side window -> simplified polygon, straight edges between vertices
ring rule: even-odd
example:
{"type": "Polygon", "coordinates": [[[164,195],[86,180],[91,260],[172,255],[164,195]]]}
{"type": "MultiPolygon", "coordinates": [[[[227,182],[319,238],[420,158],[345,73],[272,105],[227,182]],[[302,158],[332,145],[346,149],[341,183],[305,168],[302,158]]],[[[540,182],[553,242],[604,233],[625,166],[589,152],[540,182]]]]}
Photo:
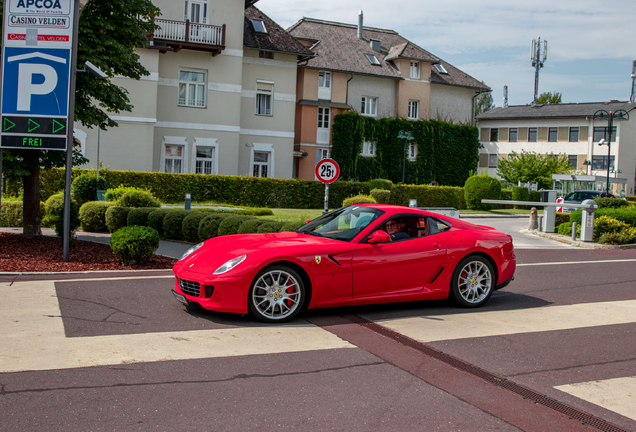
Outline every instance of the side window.
{"type": "Polygon", "coordinates": [[[428,217],[428,234],[431,235],[440,233],[446,231],[448,231],[451,227],[449,223],[436,218],[428,217]]]}

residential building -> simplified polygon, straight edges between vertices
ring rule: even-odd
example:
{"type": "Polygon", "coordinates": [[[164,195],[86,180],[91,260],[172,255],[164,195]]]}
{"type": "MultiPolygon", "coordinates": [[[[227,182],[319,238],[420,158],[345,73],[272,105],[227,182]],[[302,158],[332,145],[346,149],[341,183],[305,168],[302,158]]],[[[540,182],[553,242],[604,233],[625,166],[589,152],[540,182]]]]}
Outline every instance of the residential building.
{"type": "MultiPolygon", "coordinates": [[[[297,159],[296,176],[301,179],[315,179],[315,165],[331,153],[331,127],[334,118],[338,113],[352,109],[361,114],[375,118],[400,117],[415,120],[436,119],[458,123],[473,123],[474,98],[478,93],[491,90],[487,86],[399,35],[396,31],[363,26],[361,13],[358,25],[353,25],[307,18],[302,19],[287,30],[314,53],[315,57],[300,63],[298,67],[295,148],[297,154],[307,156],[297,159]]],[[[361,152],[364,157],[375,157],[375,143],[364,143],[361,152]]]]}
{"type": "MultiPolygon", "coordinates": [[[[541,154],[567,154],[573,169],[591,175],[606,177],[608,164],[611,176],[626,179],[626,193],[633,196],[636,170],[636,103],[612,101],[599,103],[557,104],[526,106],[512,106],[490,110],[477,116],[480,130],[480,141],[483,147],[480,151],[479,173],[487,172],[495,176],[499,160],[507,158],[510,153],[526,151],[541,154]],[[607,142],[609,138],[607,121],[595,121],[594,114],[599,110],[614,112],[619,109],[627,111],[631,117],[628,121],[613,121],[609,159],[607,145],[599,146],[599,141],[603,139],[607,142]]],[[[596,187],[604,189],[605,181],[596,187]]]]}
{"type": "Polygon", "coordinates": [[[112,169],[181,173],[218,174],[286,178],[292,178],[296,93],[297,61],[314,56],[309,50],[254,6],[255,0],[152,0],[161,10],[161,16],[154,22],[160,27],[149,38],[149,46],[138,49],[141,62],[151,74],[139,81],[118,77],[111,81],[127,90],[134,110],[111,116],[120,126],[98,134],[96,129],[85,129],[76,124],[76,136],[82,140],[85,153],[92,166],[96,166],[99,152],[99,160],[112,169]]]}

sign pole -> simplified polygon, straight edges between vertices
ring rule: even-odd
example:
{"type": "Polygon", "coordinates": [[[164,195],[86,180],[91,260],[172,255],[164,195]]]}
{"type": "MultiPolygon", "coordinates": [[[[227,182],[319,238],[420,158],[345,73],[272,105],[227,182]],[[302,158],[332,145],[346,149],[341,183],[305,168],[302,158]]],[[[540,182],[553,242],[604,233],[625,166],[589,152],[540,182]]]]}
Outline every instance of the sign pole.
{"type": "Polygon", "coordinates": [[[328,213],[328,206],[329,188],[329,184],[325,184],[325,189],[324,208],[324,213],[328,213]]]}
{"type": "Polygon", "coordinates": [[[78,41],[79,13],[80,0],[74,0],[73,33],[70,72],[69,94],[67,130],[67,143],[66,156],[65,179],[64,204],[63,254],[63,259],[66,263],[69,259],[70,227],[71,196],[72,166],[73,151],[74,145],[73,139],[74,119],[76,80],[78,41]]]}
{"type": "MultiPolygon", "coordinates": [[[[3,168],[2,164],[3,160],[3,150],[0,146],[0,215],[2,208],[2,196],[4,192],[4,187],[3,168]]],[[[3,20],[7,13],[7,7],[6,2],[3,1],[3,20]]],[[[2,51],[1,54],[4,59],[4,36],[2,42],[2,51]]],[[[0,100],[1,102],[2,90],[2,86],[0,86],[0,100]]],[[[2,72],[1,68],[2,62],[0,62],[0,76],[2,76],[2,72]]],[[[0,129],[1,131],[1,124],[0,129]]],[[[3,31],[4,33],[4,28],[3,31]]]]}

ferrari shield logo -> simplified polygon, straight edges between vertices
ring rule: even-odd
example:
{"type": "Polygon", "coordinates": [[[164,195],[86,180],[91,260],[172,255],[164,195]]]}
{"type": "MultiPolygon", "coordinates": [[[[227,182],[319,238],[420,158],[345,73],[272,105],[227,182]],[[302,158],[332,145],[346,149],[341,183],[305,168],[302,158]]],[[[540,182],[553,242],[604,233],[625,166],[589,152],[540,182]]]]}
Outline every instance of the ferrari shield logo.
{"type": "Polygon", "coordinates": [[[316,264],[320,264],[321,262],[321,256],[315,256],[315,260],[316,264]]]}

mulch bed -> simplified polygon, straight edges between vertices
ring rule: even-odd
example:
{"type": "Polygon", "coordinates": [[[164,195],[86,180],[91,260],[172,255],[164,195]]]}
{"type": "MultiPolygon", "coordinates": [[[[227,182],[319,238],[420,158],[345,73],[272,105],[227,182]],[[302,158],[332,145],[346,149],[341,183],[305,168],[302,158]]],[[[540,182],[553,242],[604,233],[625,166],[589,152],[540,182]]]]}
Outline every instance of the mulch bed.
{"type": "Polygon", "coordinates": [[[80,271],[129,270],[160,269],[171,269],[175,263],[175,259],[159,256],[153,254],[146,265],[123,266],[118,262],[113,254],[109,245],[101,244],[87,241],[77,240],[75,246],[69,248],[69,262],[64,262],[63,257],[63,244],[60,238],[41,236],[31,239],[26,239],[22,234],[0,233],[0,272],[57,272],[80,271]]]}

